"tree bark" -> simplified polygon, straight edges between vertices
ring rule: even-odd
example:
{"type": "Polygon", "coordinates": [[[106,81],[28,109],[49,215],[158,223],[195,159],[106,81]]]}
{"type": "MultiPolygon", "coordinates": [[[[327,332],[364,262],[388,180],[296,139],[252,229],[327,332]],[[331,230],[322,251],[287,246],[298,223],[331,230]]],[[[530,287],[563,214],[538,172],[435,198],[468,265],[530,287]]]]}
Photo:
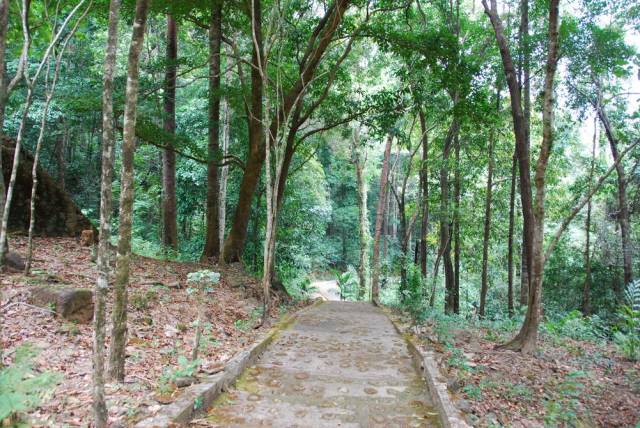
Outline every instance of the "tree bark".
{"type": "MultiPolygon", "coordinates": [[[[219,249],[223,248],[224,240],[224,236],[226,228],[226,205],[227,189],[229,166],[227,165],[223,165],[220,171],[219,200],[218,206],[219,210],[219,228],[219,249]]],[[[223,127],[222,132],[222,153],[223,157],[227,156],[229,148],[230,136],[230,126],[231,112],[229,104],[228,96],[225,95],[222,101],[223,127]]],[[[231,79],[231,72],[229,69],[225,74],[225,85],[230,85],[231,79]]]]}
{"type": "Polygon", "coordinates": [[[116,264],[114,305],[112,315],[112,339],[110,349],[109,377],[120,382],[124,382],[125,372],[125,350],[127,339],[127,290],[129,281],[131,252],[132,212],[134,197],[134,170],[135,134],[137,103],[139,84],[139,65],[140,53],[143,45],[148,8],[150,0],[136,0],[135,15],[128,59],[127,79],[123,129],[121,184],[119,211],[119,235],[116,264]]]}
{"type": "Polygon", "coordinates": [[[484,219],[483,238],[482,272],[481,275],[481,287],[479,313],[480,318],[485,316],[486,298],[488,287],[488,255],[490,235],[491,219],[492,192],[493,182],[494,156],[494,140],[493,129],[489,138],[488,153],[489,160],[488,165],[486,195],[484,219]]]}
{"type": "Polygon", "coordinates": [[[4,132],[4,124],[6,108],[6,103],[8,98],[6,80],[6,48],[8,24],[9,4],[9,0],[0,0],[0,217],[1,219],[5,203],[5,189],[4,176],[2,168],[2,148],[4,132]]]}
{"type": "Polygon", "coordinates": [[[97,428],[106,428],[108,424],[108,414],[105,397],[104,376],[105,359],[104,355],[106,328],[106,299],[109,286],[110,266],[110,253],[109,249],[111,234],[113,161],[115,156],[115,142],[113,104],[114,78],[116,67],[119,11],[121,0],[110,0],[107,41],[103,77],[102,112],[102,161],[99,236],[97,254],[97,279],[94,292],[93,375],[93,402],[94,422],[97,428]]]}
{"type": "Polygon", "coordinates": [[[509,211],[508,242],[507,266],[508,274],[508,311],[510,318],[514,313],[514,295],[513,291],[514,275],[514,267],[513,263],[514,249],[515,208],[516,179],[517,171],[517,158],[515,152],[512,158],[510,194],[509,211]]]}
{"type": "Polygon", "coordinates": [[[218,258],[220,254],[219,193],[220,189],[217,164],[221,158],[219,139],[220,123],[221,55],[222,27],[222,0],[212,0],[212,10],[209,31],[209,59],[210,63],[209,74],[209,124],[208,147],[207,211],[207,226],[205,247],[201,259],[218,258]]]}
{"type": "Polygon", "coordinates": [[[380,179],[380,183],[379,196],[376,213],[376,220],[374,232],[373,251],[371,265],[371,295],[372,301],[377,300],[379,295],[379,269],[380,247],[380,239],[382,232],[382,228],[383,218],[385,214],[384,210],[386,203],[387,187],[389,176],[389,162],[393,138],[392,134],[388,134],[386,140],[383,160],[380,179]]]}
{"type": "MultiPolygon", "coordinates": [[[[162,209],[163,223],[163,245],[175,252],[178,248],[176,193],[176,156],[173,150],[173,141],[168,141],[162,153],[162,175],[163,197],[162,209]]],[[[178,46],[177,25],[173,16],[167,14],[166,44],[166,65],[163,102],[164,106],[164,130],[171,135],[175,135],[176,127],[176,117],[175,113],[176,103],[177,52],[178,46]]]]}

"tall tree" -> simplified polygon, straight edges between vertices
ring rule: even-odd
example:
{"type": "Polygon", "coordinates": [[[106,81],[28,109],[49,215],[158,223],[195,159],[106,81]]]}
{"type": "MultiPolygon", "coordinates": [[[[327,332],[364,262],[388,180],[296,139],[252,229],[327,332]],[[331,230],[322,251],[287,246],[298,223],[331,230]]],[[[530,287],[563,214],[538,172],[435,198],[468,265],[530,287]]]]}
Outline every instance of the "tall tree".
{"type": "Polygon", "coordinates": [[[2,150],[4,131],[4,124],[7,95],[6,68],[5,62],[6,58],[6,50],[8,26],[9,4],[9,0],[0,0],[0,219],[2,217],[5,201],[5,189],[4,176],[2,166],[2,150]]]}
{"type": "Polygon", "coordinates": [[[123,383],[125,375],[125,351],[127,339],[127,316],[128,288],[130,273],[132,223],[132,212],[134,196],[134,170],[135,134],[138,92],[139,86],[139,63],[141,50],[143,45],[149,4],[151,0],[136,0],[134,21],[128,59],[123,130],[121,184],[119,211],[119,235],[116,264],[114,305],[112,315],[112,339],[110,347],[110,355],[109,376],[113,379],[123,383]]]}
{"type": "Polygon", "coordinates": [[[376,214],[376,218],[373,242],[373,250],[371,264],[371,295],[372,301],[377,301],[379,294],[379,270],[380,248],[380,240],[382,232],[382,225],[385,214],[386,199],[388,195],[387,191],[389,176],[391,149],[393,138],[393,134],[387,134],[381,172],[379,193],[376,214]]]}
{"type": "Polygon", "coordinates": [[[515,198],[516,188],[517,166],[517,157],[515,152],[512,158],[509,206],[509,213],[507,261],[508,279],[507,287],[508,299],[508,312],[510,316],[513,316],[514,310],[514,292],[513,288],[514,282],[514,267],[513,263],[514,253],[514,240],[515,218],[515,198]]]}
{"type": "Polygon", "coordinates": [[[545,176],[553,140],[553,87],[558,57],[558,38],[559,0],[551,0],[549,6],[548,33],[548,44],[544,83],[543,118],[543,140],[537,163],[535,176],[536,190],[536,200],[534,205],[532,197],[532,188],[530,180],[530,154],[526,139],[524,116],[521,101],[521,95],[508,42],[505,36],[502,21],[498,14],[496,0],[490,0],[490,5],[483,0],[484,9],[491,22],[502,59],[505,76],[510,93],[513,124],[520,172],[520,188],[524,226],[524,237],[523,244],[531,275],[528,305],[524,322],[518,334],[505,347],[527,353],[531,353],[536,349],[540,312],[542,276],[545,257],[543,250],[545,176]]]}
{"type": "MultiPolygon", "coordinates": [[[[456,136],[459,130],[459,119],[454,116],[444,141],[442,156],[442,162],[440,170],[440,210],[439,214],[440,224],[440,248],[439,252],[442,258],[445,276],[445,312],[450,313],[454,311],[455,305],[455,285],[454,270],[451,255],[451,236],[449,200],[449,163],[451,151],[453,147],[456,136]]],[[[457,104],[457,94],[454,98],[454,105],[457,104]]]]}
{"type": "Polygon", "coordinates": [[[97,428],[106,428],[108,424],[108,414],[105,397],[104,377],[105,361],[104,353],[105,349],[106,323],[106,299],[109,286],[109,279],[111,271],[110,262],[111,219],[112,213],[112,191],[113,165],[115,154],[115,139],[113,105],[114,77],[116,69],[119,11],[122,0],[110,0],[109,15],[106,49],[103,76],[102,111],[102,151],[101,155],[102,163],[100,191],[100,214],[99,237],[97,253],[97,278],[94,291],[93,374],[93,405],[94,423],[97,428]]]}
{"type": "Polygon", "coordinates": [[[481,289],[480,296],[479,317],[485,317],[486,298],[488,287],[488,270],[489,246],[491,222],[491,214],[493,183],[494,157],[494,131],[491,129],[488,144],[488,161],[487,180],[485,206],[483,233],[482,271],[481,276],[481,289]]]}
{"type": "MultiPolygon", "coordinates": [[[[177,220],[176,195],[176,157],[172,141],[168,141],[162,153],[162,176],[163,198],[162,204],[163,226],[163,245],[175,251],[178,247],[177,220]]],[[[177,59],[178,39],[177,24],[173,16],[168,14],[166,18],[166,63],[163,100],[164,112],[164,130],[171,135],[175,135],[176,129],[176,91],[177,59]]]]}
{"type": "Polygon", "coordinates": [[[420,244],[420,268],[422,276],[426,279],[427,273],[427,238],[429,222],[429,171],[428,164],[429,160],[428,155],[429,146],[428,139],[428,133],[425,115],[421,107],[418,113],[419,114],[420,126],[422,137],[422,155],[420,173],[421,199],[421,211],[420,244]]]}
{"type": "MultiPolygon", "coordinates": [[[[591,313],[591,276],[592,272],[591,259],[591,244],[590,240],[591,236],[591,224],[592,204],[590,199],[587,203],[587,209],[585,223],[585,247],[584,252],[585,272],[585,276],[583,284],[583,289],[581,307],[582,313],[586,316],[591,313]]],[[[594,132],[592,145],[591,161],[588,178],[588,184],[589,190],[591,190],[595,166],[597,138],[599,134],[598,133],[597,121],[594,121],[594,132]]]]}
{"type": "Polygon", "coordinates": [[[219,194],[218,162],[221,158],[220,153],[219,135],[220,131],[220,113],[221,63],[222,19],[222,0],[213,0],[211,4],[212,8],[209,29],[209,94],[208,99],[209,103],[208,148],[207,187],[206,239],[202,259],[217,258],[220,254],[219,194]]]}
{"type": "Polygon", "coordinates": [[[367,203],[368,184],[365,175],[365,169],[367,158],[367,153],[366,146],[363,146],[360,140],[360,128],[356,127],[353,132],[352,143],[352,155],[355,168],[357,189],[358,194],[359,226],[359,244],[360,244],[358,273],[359,281],[359,291],[358,295],[361,300],[365,298],[367,290],[367,283],[369,267],[369,243],[370,239],[367,203]]]}

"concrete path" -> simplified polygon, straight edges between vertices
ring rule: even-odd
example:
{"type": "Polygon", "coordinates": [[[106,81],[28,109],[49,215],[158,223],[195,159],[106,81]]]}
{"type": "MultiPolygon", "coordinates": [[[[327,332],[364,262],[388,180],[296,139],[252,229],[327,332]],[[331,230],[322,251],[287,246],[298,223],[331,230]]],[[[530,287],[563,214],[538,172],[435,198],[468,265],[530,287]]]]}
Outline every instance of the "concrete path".
{"type": "Polygon", "coordinates": [[[329,301],[340,301],[340,290],[337,284],[337,280],[326,280],[324,281],[315,281],[310,284],[317,290],[310,294],[311,299],[321,298],[321,299],[329,301]]]}
{"type": "Polygon", "coordinates": [[[436,427],[438,419],[430,401],[425,385],[414,368],[404,340],[396,331],[381,310],[368,303],[338,302],[326,302],[304,313],[294,325],[283,332],[253,367],[249,368],[239,380],[235,389],[222,395],[205,418],[198,421],[197,426],[226,427],[275,427],[279,428],[344,427],[436,427]]]}

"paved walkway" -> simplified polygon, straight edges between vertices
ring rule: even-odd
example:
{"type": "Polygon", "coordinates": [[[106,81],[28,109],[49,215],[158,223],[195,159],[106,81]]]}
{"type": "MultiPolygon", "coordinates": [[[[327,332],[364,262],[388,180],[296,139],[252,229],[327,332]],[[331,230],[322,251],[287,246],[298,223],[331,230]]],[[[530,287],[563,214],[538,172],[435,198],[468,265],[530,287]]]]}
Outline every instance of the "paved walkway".
{"type": "Polygon", "coordinates": [[[437,417],[429,400],[425,385],[414,368],[404,340],[395,330],[381,310],[367,303],[326,302],[304,313],[294,325],[282,333],[263,355],[255,366],[248,369],[238,382],[236,388],[220,397],[205,419],[197,424],[214,427],[274,427],[278,428],[345,427],[437,427],[437,417]]]}

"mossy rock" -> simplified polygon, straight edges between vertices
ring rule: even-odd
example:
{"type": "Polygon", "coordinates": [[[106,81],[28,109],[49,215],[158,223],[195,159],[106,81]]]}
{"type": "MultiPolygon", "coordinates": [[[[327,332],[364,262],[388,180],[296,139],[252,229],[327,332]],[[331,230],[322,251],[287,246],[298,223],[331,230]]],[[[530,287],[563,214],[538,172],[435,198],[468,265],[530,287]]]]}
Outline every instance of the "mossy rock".
{"type": "Polygon", "coordinates": [[[92,290],[88,289],[71,288],[65,287],[37,286],[31,289],[31,294],[29,298],[30,303],[37,306],[51,308],[58,316],[67,320],[82,323],[89,323],[93,318],[94,307],[92,290]]]}

